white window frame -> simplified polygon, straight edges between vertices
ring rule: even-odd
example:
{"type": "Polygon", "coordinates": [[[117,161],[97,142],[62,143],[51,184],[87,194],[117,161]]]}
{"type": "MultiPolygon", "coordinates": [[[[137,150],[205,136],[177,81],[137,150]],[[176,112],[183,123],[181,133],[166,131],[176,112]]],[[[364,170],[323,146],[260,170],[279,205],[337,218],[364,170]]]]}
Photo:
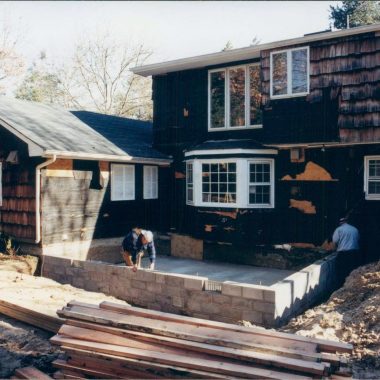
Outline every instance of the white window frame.
{"type": "Polygon", "coordinates": [[[275,200],[275,193],[274,188],[275,180],[274,182],[275,174],[275,170],[274,159],[250,159],[248,162],[248,174],[247,172],[248,178],[248,202],[249,206],[256,208],[274,208],[275,200]],[[249,189],[251,184],[260,185],[270,185],[270,203],[268,204],[261,204],[249,203],[249,189]],[[261,183],[255,182],[256,183],[250,182],[250,166],[251,162],[253,164],[269,164],[270,166],[270,182],[261,183]]]}
{"type": "Polygon", "coordinates": [[[135,165],[127,164],[111,164],[111,201],[122,201],[135,200],[135,165]],[[114,168],[117,166],[125,168],[126,167],[131,168],[133,177],[133,181],[130,181],[133,188],[133,196],[129,197],[117,198],[116,199],[114,189],[116,188],[115,183],[115,179],[114,168]]]}
{"type": "MultiPolygon", "coordinates": [[[[144,199],[158,199],[158,194],[159,174],[158,168],[157,166],[149,165],[144,165],[143,170],[143,189],[144,199]],[[148,172],[152,170],[155,172],[155,180],[154,182],[153,179],[148,177],[148,172]],[[154,190],[153,192],[154,186],[153,185],[155,181],[155,193],[154,190]]],[[[149,176],[152,175],[152,171],[149,175],[149,176]]]]}
{"type": "Polygon", "coordinates": [[[253,66],[259,66],[260,68],[260,63],[250,63],[252,64],[230,66],[222,68],[209,70],[208,73],[208,132],[214,132],[230,130],[255,129],[259,129],[264,126],[261,124],[250,125],[250,85],[249,68],[253,66]],[[245,126],[230,126],[230,108],[231,107],[230,100],[230,70],[239,68],[245,68],[245,126]],[[211,74],[217,72],[225,72],[225,104],[224,127],[218,128],[211,128],[211,74]]]}
{"type": "Polygon", "coordinates": [[[275,208],[275,199],[274,195],[275,191],[275,186],[274,159],[258,158],[235,158],[201,159],[197,158],[186,162],[193,163],[193,202],[187,204],[199,207],[236,208],[246,209],[253,208],[251,209],[275,208]],[[236,184],[236,203],[231,203],[205,202],[202,199],[202,164],[212,164],[215,163],[236,163],[236,175],[237,179],[236,184]],[[259,205],[249,204],[249,162],[270,162],[271,166],[271,205],[259,205]]]}
{"type": "Polygon", "coordinates": [[[308,95],[310,91],[310,50],[309,46],[305,46],[301,47],[274,51],[270,53],[270,98],[273,99],[289,98],[294,97],[300,97],[308,95]],[[304,50],[307,49],[307,91],[302,93],[292,93],[292,52],[299,50],[304,50]],[[273,55],[283,53],[285,52],[287,53],[287,93],[279,95],[273,95],[273,55]]]}
{"type": "Polygon", "coordinates": [[[0,208],[3,204],[3,187],[2,170],[2,162],[0,162],[0,208]]]}
{"type": "Polygon", "coordinates": [[[194,193],[195,195],[194,186],[194,167],[192,159],[191,161],[186,161],[186,200],[186,204],[191,205],[195,204],[194,203],[194,193]],[[191,164],[192,170],[192,181],[191,185],[192,187],[192,191],[193,197],[192,195],[192,200],[189,200],[188,197],[189,184],[188,179],[188,169],[191,164]]]}
{"type": "Polygon", "coordinates": [[[364,185],[365,199],[368,200],[380,200],[380,194],[368,194],[370,177],[369,176],[369,161],[372,160],[379,160],[380,162],[380,156],[378,155],[374,155],[372,156],[365,156],[364,159],[364,185]]]}

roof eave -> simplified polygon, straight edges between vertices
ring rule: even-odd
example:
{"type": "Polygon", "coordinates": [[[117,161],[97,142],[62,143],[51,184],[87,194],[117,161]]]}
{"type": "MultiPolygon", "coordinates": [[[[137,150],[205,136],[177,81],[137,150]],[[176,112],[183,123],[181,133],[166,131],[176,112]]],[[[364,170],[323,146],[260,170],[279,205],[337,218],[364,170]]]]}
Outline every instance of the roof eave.
{"type": "Polygon", "coordinates": [[[198,68],[220,64],[236,61],[255,58],[259,57],[260,51],[293,45],[347,36],[378,31],[380,31],[380,23],[376,24],[363,26],[331,32],[308,35],[301,37],[284,40],[226,51],[196,56],[159,63],[132,68],[131,71],[136,74],[143,76],[160,75],[172,72],[198,68]]]}
{"type": "Polygon", "coordinates": [[[66,159],[90,160],[101,161],[117,162],[126,163],[131,163],[152,164],[162,166],[166,166],[170,165],[173,161],[172,159],[145,157],[136,157],[128,155],[111,155],[92,153],[73,152],[61,151],[48,150],[44,152],[43,157],[49,158],[55,155],[57,158],[66,159]]]}

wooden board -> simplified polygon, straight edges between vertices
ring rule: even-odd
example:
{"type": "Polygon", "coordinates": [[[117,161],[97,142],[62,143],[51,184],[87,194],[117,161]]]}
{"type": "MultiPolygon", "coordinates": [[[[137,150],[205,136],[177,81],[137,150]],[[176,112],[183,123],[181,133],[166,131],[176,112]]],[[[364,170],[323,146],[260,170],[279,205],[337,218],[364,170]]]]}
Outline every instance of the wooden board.
{"type": "MultiPolygon", "coordinates": [[[[241,326],[214,321],[210,321],[202,319],[172,314],[151,310],[125,305],[121,305],[107,301],[103,301],[99,306],[100,308],[130,315],[140,316],[157,320],[170,321],[198,326],[210,327],[216,329],[238,332],[259,336],[274,337],[277,339],[283,339],[283,346],[289,347],[288,342],[293,341],[305,343],[307,345],[312,345],[317,344],[319,349],[322,351],[331,352],[342,352],[351,353],[353,348],[351,344],[344,343],[325,340],[305,337],[287,333],[277,332],[259,328],[241,326]]],[[[71,303],[72,306],[76,305],[80,306],[80,303],[71,303]]]]}
{"type": "Polygon", "coordinates": [[[228,379],[228,377],[212,373],[175,366],[163,365],[159,363],[152,363],[147,361],[149,358],[145,360],[139,360],[102,353],[85,350],[63,346],[60,347],[68,354],[68,363],[72,363],[76,365],[92,365],[94,362],[105,368],[111,367],[114,370],[133,369],[143,371],[156,377],[173,378],[193,378],[197,379],[201,378],[210,379],[228,379]]]}
{"type": "MultiPolygon", "coordinates": [[[[146,318],[135,316],[131,316],[106,310],[99,310],[76,306],[69,308],[65,308],[57,314],[64,317],[84,320],[112,326],[126,328],[131,330],[160,335],[203,343],[227,346],[233,348],[247,348],[252,344],[275,345],[279,344],[279,340],[274,337],[257,336],[225,330],[220,330],[207,327],[186,325],[182,323],[174,322],[158,321],[146,318]]],[[[287,347],[292,349],[307,350],[311,352],[316,352],[316,345],[312,346],[310,344],[306,346],[298,342],[290,341],[287,347]]]]}
{"type": "Polygon", "coordinates": [[[320,375],[327,375],[329,370],[328,366],[318,363],[309,362],[297,359],[287,358],[270,354],[254,352],[249,352],[242,350],[232,349],[221,347],[214,347],[195,343],[196,349],[210,355],[200,354],[197,352],[180,349],[170,348],[157,344],[151,344],[144,343],[135,339],[126,338],[104,332],[92,331],[88,329],[78,327],[63,325],[59,331],[59,334],[76,339],[90,341],[94,342],[111,344],[126,347],[136,348],[144,350],[179,355],[189,358],[198,358],[204,360],[216,360],[216,356],[220,356],[235,359],[244,362],[251,362],[263,365],[270,365],[278,368],[294,370],[300,372],[314,373],[320,375]]]}
{"type": "Polygon", "coordinates": [[[39,370],[36,368],[32,366],[28,367],[20,368],[16,369],[15,374],[19,379],[43,380],[51,380],[52,378],[39,370]]]}
{"type": "MultiPolygon", "coordinates": [[[[172,365],[177,365],[193,369],[197,369],[208,372],[212,372],[245,378],[276,379],[287,380],[306,379],[310,379],[309,377],[271,370],[253,366],[249,366],[238,364],[226,363],[218,361],[206,360],[202,361],[197,358],[182,357],[184,356],[163,353],[149,352],[149,362],[172,365]]],[[[129,358],[146,360],[146,351],[138,349],[126,347],[122,347],[109,344],[98,343],[87,341],[71,339],[56,335],[51,340],[52,343],[60,346],[67,346],[81,349],[85,349],[129,358]]]]}
{"type": "MultiPolygon", "coordinates": [[[[189,342],[185,340],[161,336],[123,329],[87,322],[69,319],[65,322],[68,325],[86,328],[93,330],[102,331],[121,336],[137,338],[137,339],[150,342],[159,342],[169,346],[192,349],[203,352],[201,347],[210,348],[216,347],[212,345],[202,344],[202,346],[197,346],[195,342],[189,342]]],[[[256,345],[252,344],[245,350],[270,353],[291,358],[314,361],[316,362],[323,361],[330,363],[336,367],[339,367],[342,358],[341,358],[334,354],[318,353],[312,353],[273,346],[263,345],[256,345]]]]}

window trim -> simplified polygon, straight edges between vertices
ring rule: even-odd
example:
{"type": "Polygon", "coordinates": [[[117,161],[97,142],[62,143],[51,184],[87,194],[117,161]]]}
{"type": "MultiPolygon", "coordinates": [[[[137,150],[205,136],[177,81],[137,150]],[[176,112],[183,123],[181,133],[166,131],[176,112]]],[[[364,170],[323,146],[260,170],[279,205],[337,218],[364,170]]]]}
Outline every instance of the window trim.
{"type": "Polygon", "coordinates": [[[186,178],[186,204],[189,205],[194,205],[194,193],[195,195],[194,186],[194,164],[193,160],[188,160],[190,161],[186,161],[186,170],[185,174],[186,178]],[[192,167],[192,184],[191,182],[192,187],[192,191],[193,195],[192,200],[191,202],[188,198],[188,184],[189,186],[188,179],[188,168],[190,164],[192,167]]]}
{"type": "MultiPolygon", "coordinates": [[[[258,158],[256,159],[249,159],[247,165],[247,169],[248,183],[247,190],[248,192],[247,197],[247,201],[249,206],[255,208],[274,208],[275,200],[275,193],[274,189],[275,181],[274,182],[275,174],[275,170],[274,159],[264,159],[258,158]],[[252,183],[250,181],[250,164],[252,163],[256,164],[259,163],[269,164],[270,166],[270,203],[268,204],[260,204],[250,203],[249,200],[249,188],[252,183]]],[[[268,185],[268,183],[267,182],[263,183],[258,183],[258,182],[255,184],[259,184],[268,185]]]]}
{"type": "MultiPolygon", "coordinates": [[[[158,199],[158,195],[159,189],[158,190],[159,182],[159,171],[157,166],[151,165],[144,165],[143,168],[143,198],[147,200],[151,200],[158,199]],[[152,195],[153,196],[146,196],[147,186],[147,177],[146,179],[147,173],[146,175],[148,167],[150,169],[154,169],[156,173],[156,191],[153,195],[153,191],[151,191],[152,195]]],[[[154,181],[150,182],[153,183],[153,182],[154,181]]]]}
{"type": "Polygon", "coordinates": [[[369,156],[364,156],[364,187],[365,199],[368,200],[380,200],[380,194],[368,194],[369,176],[369,161],[372,160],[379,160],[380,162],[380,155],[373,155],[369,156]]]}
{"type": "Polygon", "coordinates": [[[116,201],[114,202],[123,201],[129,201],[136,200],[136,184],[135,165],[129,164],[116,164],[112,163],[111,166],[111,201],[116,201]],[[115,181],[114,168],[115,166],[128,167],[132,167],[133,175],[133,197],[124,199],[115,199],[114,195],[114,191],[113,189],[115,188],[114,181],[115,181]]]}
{"type": "Polygon", "coordinates": [[[208,131],[212,132],[236,130],[257,129],[263,128],[263,124],[257,124],[251,125],[249,111],[250,113],[250,91],[249,93],[250,86],[249,79],[250,81],[249,72],[249,68],[253,66],[261,67],[260,62],[241,65],[228,66],[221,68],[208,70],[208,131]],[[244,92],[245,100],[244,104],[245,106],[245,126],[230,126],[230,92],[229,90],[230,72],[231,69],[237,69],[240,68],[245,68],[245,94],[244,92]],[[224,72],[225,76],[225,91],[224,96],[225,98],[224,127],[216,128],[211,128],[211,74],[216,72],[224,72]]]}
{"type": "Polygon", "coordinates": [[[3,165],[1,161],[0,163],[0,207],[4,206],[3,205],[3,175],[2,177],[3,165]]]}
{"type": "Polygon", "coordinates": [[[303,46],[301,47],[294,48],[272,51],[270,54],[270,99],[280,99],[287,98],[300,97],[307,96],[310,92],[310,46],[303,46]],[[304,50],[307,49],[307,91],[302,93],[297,93],[293,94],[292,91],[292,56],[291,51],[304,50]],[[273,95],[273,55],[276,54],[282,53],[287,52],[287,93],[279,95],[273,95]]]}

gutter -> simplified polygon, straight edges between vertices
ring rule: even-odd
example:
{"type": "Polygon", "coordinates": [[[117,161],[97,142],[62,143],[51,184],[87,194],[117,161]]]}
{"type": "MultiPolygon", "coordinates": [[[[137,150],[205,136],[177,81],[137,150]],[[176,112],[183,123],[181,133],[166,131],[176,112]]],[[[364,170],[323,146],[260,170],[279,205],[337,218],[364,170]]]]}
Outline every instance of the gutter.
{"type": "Polygon", "coordinates": [[[166,159],[158,158],[144,158],[129,156],[128,155],[122,156],[114,155],[110,155],[91,153],[72,152],[50,151],[45,151],[42,157],[48,158],[52,156],[56,156],[56,158],[67,159],[90,160],[100,161],[119,162],[135,163],[148,164],[152,164],[162,166],[169,166],[174,160],[170,158],[166,159]]]}
{"type": "Polygon", "coordinates": [[[41,169],[55,162],[58,156],[54,155],[52,157],[46,161],[38,165],[37,164],[36,171],[36,222],[36,238],[35,242],[36,244],[40,243],[41,239],[41,219],[40,210],[41,182],[41,169]]]}
{"type": "Polygon", "coordinates": [[[297,148],[313,149],[320,148],[331,148],[348,147],[366,145],[380,145],[379,141],[375,141],[373,142],[325,142],[311,143],[277,144],[263,144],[263,146],[265,146],[269,148],[286,149],[297,148]]]}

